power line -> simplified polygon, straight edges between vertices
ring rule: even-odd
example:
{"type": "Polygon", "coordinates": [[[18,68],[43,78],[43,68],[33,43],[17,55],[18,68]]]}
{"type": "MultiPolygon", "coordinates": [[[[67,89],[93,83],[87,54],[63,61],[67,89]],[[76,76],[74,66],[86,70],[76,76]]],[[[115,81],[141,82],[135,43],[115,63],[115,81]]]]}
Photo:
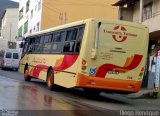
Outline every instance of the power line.
{"type": "Polygon", "coordinates": [[[112,6],[112,3],[106,3],[108,2],[102,3],[101,3],[89,0],[90,1],[86,0],[84,1],[87,2],[90,4],[105,4],[111,6],[112,6]]]}
{"type": "Polygon", "coordinates": [[[54,2],[59,2],[55,4],[66,5],[77,5],[90,6],[98,6],[103,7],[101,6],[105,7],[107,6],[105,5],[112,6],[111,4],[107,3],[103,4],[105,3],[100,3],[94,2],[94,3],[90,1],[85,1],[89,3],[84,3],[80,2],[76,1],[78,2],[67,2],[69,1],[61,3],[59,3],[63,1],[58,1],[54,0],[54,2]]]}
{"type": "MultiPolygon", "coordinates": [[[[55,7],[54,7],[57,11],[57,12],[61,11],[61,10],[55,7]]],[[[45,0],[44,0],[45,2],[51,4],[45,0]]]]}
{"type": "MultiPolygon", "coordinates": [[[[47,16],[49,15],[45,13],[43,14],[48,18],[46,19],[51,21],[52,22],[54,21],[50,19],[51,18],[47,16]]],[[[58,21],[60,20],[56,19],[54,20],[58,21]]]]}
{"type": "MultiPolygon", "coordinates": [[[[66,12],[64,13],[63,12],[59,12],[60,10],[56,8],[56,10],[55,10],[42,3],[42,5],[49,9],[49,10],[54,10],[56,13],[59,14],[59,19],[61,21],[61,24],[66,23],[66,20],[67,20],[66,16],[67,15],[66,12]],[[56,11],[56,10],[58,10],[56,11]]],[[[37,1],[40,4],[40,2],[36,0],[34,0],[37,1]]],[[[46,3],[50,3],[45,1],[46,3]]],[[[45,14],[46,16],[49,16],[45,14]]],[[[50,19],[49,17],[48,19],[50,19]]],[[[55,7],[54,8],[55,8],[55,7]]],[[[58,21],[58,20],[57,21],[58,21]]]]}

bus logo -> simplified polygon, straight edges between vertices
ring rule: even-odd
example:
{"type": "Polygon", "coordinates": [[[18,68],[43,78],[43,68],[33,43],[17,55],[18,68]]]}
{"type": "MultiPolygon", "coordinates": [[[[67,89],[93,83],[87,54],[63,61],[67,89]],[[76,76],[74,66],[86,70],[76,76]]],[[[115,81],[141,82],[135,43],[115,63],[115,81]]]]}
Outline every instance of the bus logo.
{"type": "Polygon", "coordinates": [[[127,31],[125,27],[121,26],[115,26],[113,30],[118,31],[112,35],[113,39],[118,42],[123,42],[127,39],[128,35],[127,37],[126,32],[127,31]]]}
{"type": "Polygon", "coordinates": [[[106,33],[111,34],[112,38],[117,42],[124,42],[129,36],[132,37],[137,37],[137,34],[134,34],[127,31],[126,27],[122,26],[114,26],[113,29],[113,31],[105,29],[104,28],[104,33],[106,33]]]}

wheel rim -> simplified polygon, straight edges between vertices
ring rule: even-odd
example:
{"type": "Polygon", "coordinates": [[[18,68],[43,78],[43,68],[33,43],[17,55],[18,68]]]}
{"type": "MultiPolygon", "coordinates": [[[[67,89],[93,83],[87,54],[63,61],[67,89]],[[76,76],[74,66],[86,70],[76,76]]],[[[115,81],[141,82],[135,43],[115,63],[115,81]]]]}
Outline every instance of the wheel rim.
{"type": "Polygon", "coordinates": [[[28,70],[25,70],[24,77],[27,78],[28,76],[28,70]]]}
{"type": "Polygon", "coordinates": [[[53,81],[52,77],[53,75],[52,74],[48,74],[48,78],[47,83],[49,87],[52,85],[53,81]]]}

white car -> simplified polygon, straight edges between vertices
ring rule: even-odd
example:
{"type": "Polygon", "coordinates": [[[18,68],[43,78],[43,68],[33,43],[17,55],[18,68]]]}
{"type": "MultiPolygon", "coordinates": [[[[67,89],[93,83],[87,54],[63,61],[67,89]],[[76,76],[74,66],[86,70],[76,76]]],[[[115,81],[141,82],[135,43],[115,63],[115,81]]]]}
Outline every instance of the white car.
{"type": "Polygon", "coordinates": [[[1,69],[5,68],[9,68],[13,69],[17,71],[19,67],[19,63],[20,57],[18,50],[14,49],[3,49],[5,50],[1,50],[0,53],[0,65],[1,69]]]}

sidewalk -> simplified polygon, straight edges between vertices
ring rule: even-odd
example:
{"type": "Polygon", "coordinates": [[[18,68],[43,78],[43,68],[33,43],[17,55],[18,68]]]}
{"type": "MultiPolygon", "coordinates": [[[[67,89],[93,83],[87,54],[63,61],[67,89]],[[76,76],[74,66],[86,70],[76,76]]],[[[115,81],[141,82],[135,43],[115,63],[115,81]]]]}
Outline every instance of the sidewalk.
{"type": "Polygon", "coordinates": [[[127,97],[132,99],[143,98],[156,98],[156,95],[155,97],[153,92],[155,91],[152,89],[148,89],[144,88],[146,89],[142,88],[138,93],[135,93],[127,95],[127,97]]]}

